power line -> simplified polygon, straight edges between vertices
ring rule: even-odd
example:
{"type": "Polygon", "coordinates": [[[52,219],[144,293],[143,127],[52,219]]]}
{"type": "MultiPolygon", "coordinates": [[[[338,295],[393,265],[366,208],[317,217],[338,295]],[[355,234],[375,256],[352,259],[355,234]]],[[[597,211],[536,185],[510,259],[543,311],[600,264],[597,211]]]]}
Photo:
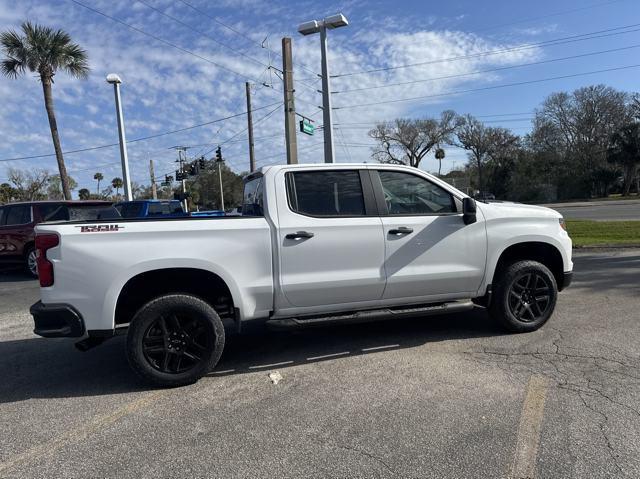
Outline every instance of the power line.
{"type": "MultiPolygon", "coordinates": [[[[268,118],[279,109],[283,102],[278,102],[276,108],[275,108],[256,121],[254,122],[254,126],[259,124],[268,118]]],[[[245,127],[245,128],[235,133],[227,139],[217,144],[217,146],[221,146],[230,142],[236,137],[241,134],[247,131],[249,127],[245,127]]],[[[200,156],[206,156],[216,149],[214,148],[205,152],[200,156]]],[[[257,109],[252,110],[257,112],[257,109]]],[[[269,105],[272,106],[274,105],[269,105]]]]}
{"type": "MultiPolygon", "coordinates": [[[[279,52],[263,45],[242,32],[230,26],[204,11],[196,7],[184,0],[178,0],[182,3],[196,12],[208,18],[214,22],[226,28],[236,34],[242,37],[260,48],[265,49],[276,55],[280,57],[283,55],[279,52]]],[[[302,64],[301,63],[300,67],[315,75],[319,75],[318,73],[302,64]]]]}
{"type": "MultiPolygon", "coordinates": [[[[143,141],[160,137],[182,132],[209,125],[241,116],[246,114],[246,111],[244,112],[232,115],[207,122],[187,127],[169,131],[147,136],[129,140],[126,142],[127,144],[137,142],[143,141]]],[[[70,154],[97,150],[116,146],[120,143],[112,143],[103,145],[73,150],[64,151],[63,154],[70,154]]],[[[24,160],[51,157],[56,156],[54,152],[51,154],[45,154],[11,158],[0,159],[0,162],[24,160]]],[[[282,102],[277,102],[254,109],[256,111],[270,107],[274,105],[280,105],[282,102]]]]}
{"type": "Polygon", "coordinates": [[[234,52],[252,61],[268,68],[272,67],[271,66],[244,53],[220,41],[204,32],[197,29],[177,18],[164,12],[157,8],[149,4],[143,0],[136,0],[139,2],[167,18],[181,25],[194,32],[211,40],[217,44],[234,52]]]}
{"type": "Polygon", "coordinates": [[[232,69],[192,51],[179,46],[162,38],[138,28],[115,17],[109,15],[85,4],[77,0],[69,0],[74,3],[93,12],[129,28],[135,31],[180,51],[195,57],[242,78],[254,81],[252,78],[244,74],[238,72],[232,69]]]}
{"type": "Polygon", "coordinates": [[[388,71],[432,64],[442,63],[466,59],[475,58],[535,48],[543,46],[552,46],[619,35],[640,31],[640,28],[628,29],[640,26],[640,23],[630,25],[565,37],[555,39],[494,50],[437,59],[409,64],[378,68],[331,75],[332,78],[337,78],[388,71]]]}
{"type": "Polygon", "coordinates": [[[555,80],[571,78],[601,73],[623,70],[640,67],[640,64],[634,64],[625,66],[566,75],[534,80],[525,81],[506,84],[483,87],[442,93],[408,98],[397,99],[375,102],[350,105],[339,107],[334,107],[335,110],[341,109],[358,108],[362,107],[401,102],[440,97],[496,89],[538,83],[555,80]]]}
{"type": "Polygon", "coordinates": [[[622,51],[639,48],[640,44],[636,44],[630,46],[587,53],[558,58],[525,63],[470,72],[415,80],[410,81],[384,84],[331,92],[337,94],[362,91],[421,83],[446,79],[457,78],[512,69],[551,63],[592,56],[622,51]]]}
{"type": "Polygon", "coordinates": [[[594,8],[620,2],[625,0],[609,0],[611,1],[604,2],[571,9],[549,14],[534,17],[530,17],[515,21],[507,23],[490,26],[474,30],[478,32],[492,30],[500,28],[517,24],[525,23],[531,21],[539,20],[567,14],[594,8]]]}

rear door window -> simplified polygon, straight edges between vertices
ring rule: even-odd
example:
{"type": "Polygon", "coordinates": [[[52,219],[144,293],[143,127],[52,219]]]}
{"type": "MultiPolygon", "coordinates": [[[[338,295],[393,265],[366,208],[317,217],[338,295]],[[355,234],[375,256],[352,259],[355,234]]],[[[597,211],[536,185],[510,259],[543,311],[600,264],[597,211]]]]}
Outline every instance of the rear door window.
{"type": "Polygon", "coordinates": [[[5,224],[9,226],[14,225],[20,225],[27,224],[31,222],[31,207],[28,205],[20,205],[18,206],[11,206],[7,208],[5,224]]]}
{"type": "Polygon", "coordinates": [[[366,216],[364,195],[359,172],[355,170],[336,170],[334,171],[316,171],[287,173],[287,184],[289,203],[292,210],[305,215],[323,217],[366,216]]]}
{"type": "Polygon", "coordinates": [[[65,206],[60,204],[43,204],[38,207],[43,221],[59,221],[68,220],[68,214],[67,210],[65,206]]]}

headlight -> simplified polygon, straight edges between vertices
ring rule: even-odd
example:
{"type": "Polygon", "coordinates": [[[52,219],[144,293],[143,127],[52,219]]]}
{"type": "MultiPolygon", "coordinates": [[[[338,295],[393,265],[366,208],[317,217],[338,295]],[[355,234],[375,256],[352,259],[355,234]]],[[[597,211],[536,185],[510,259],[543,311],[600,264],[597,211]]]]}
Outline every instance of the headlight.
{"type": "Polygon", "coordinates": [[[567,230],[564,218],[559,218],[559,224],[562,229],[566,231],[568,231],[567,230]]]}

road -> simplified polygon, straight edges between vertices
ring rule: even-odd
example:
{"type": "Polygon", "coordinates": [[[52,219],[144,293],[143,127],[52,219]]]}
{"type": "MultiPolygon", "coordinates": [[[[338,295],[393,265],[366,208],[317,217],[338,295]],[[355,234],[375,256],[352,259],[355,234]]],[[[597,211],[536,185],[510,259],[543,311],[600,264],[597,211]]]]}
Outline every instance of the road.
{"type": "Polygon", "coordinates": [[[69,341],[33,337],[27,308],[37,297],[36,283],[8,273],[0,276],[0,477],[372,477],[475,478],[535,477],[582,478],[640,477],[640,352],[638,348],[640,299],[640,249],[582,254],[576,257],[574,285],[560,295],[557,311],[549,323],[536,333],[503,335],[480,309],[467,314],[277,333],[254,331],[246,337],[233,337],[216,371],[193,386],[166,390],[148,390],[128,371],[121,337],[85,353],[76,352],[69,341]],[[276,386],[267,375],[276,370],[284,377],[276,386]]]}
{"type": "Polygon", "coordinates": [[[553,208],[561,213],[566,219],[596,220],[598,221],[615,220],[640,220],[640,200],[612,200],[608,201],[582,202],[547,205],[541,205],[553,208]]]}

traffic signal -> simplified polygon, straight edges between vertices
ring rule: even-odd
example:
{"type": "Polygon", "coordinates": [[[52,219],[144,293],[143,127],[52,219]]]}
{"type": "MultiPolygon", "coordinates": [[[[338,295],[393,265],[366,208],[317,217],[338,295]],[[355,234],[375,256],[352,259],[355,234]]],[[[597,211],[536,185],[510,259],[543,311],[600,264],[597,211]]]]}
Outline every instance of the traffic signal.
{"type": "Polygon", "coordinates": [[[175,174],[176,180],[177,181],[181,181],[187,179],[187,174],[181,171],[177,170],[176,171],[176,176],[175,174]]]}
{"type": "Polygon", "coordinates": [[[198,160],[198,165],[201,170],[204,170],[206,167],[206,165],[204,157],[200,157],[198,160]]]}
{"type": "Polygon", "coordinates": [[[190,176],[194,176],[197,175],[197,168],[195,163],[189,165],[189,174],[190,176]]]}
{"type": "Polygon", "coordinates": [[[222,157],[221,148],[219,145],[218,148],[216,150],[216,161],[219,162],[223,161],[222,157]]]}

